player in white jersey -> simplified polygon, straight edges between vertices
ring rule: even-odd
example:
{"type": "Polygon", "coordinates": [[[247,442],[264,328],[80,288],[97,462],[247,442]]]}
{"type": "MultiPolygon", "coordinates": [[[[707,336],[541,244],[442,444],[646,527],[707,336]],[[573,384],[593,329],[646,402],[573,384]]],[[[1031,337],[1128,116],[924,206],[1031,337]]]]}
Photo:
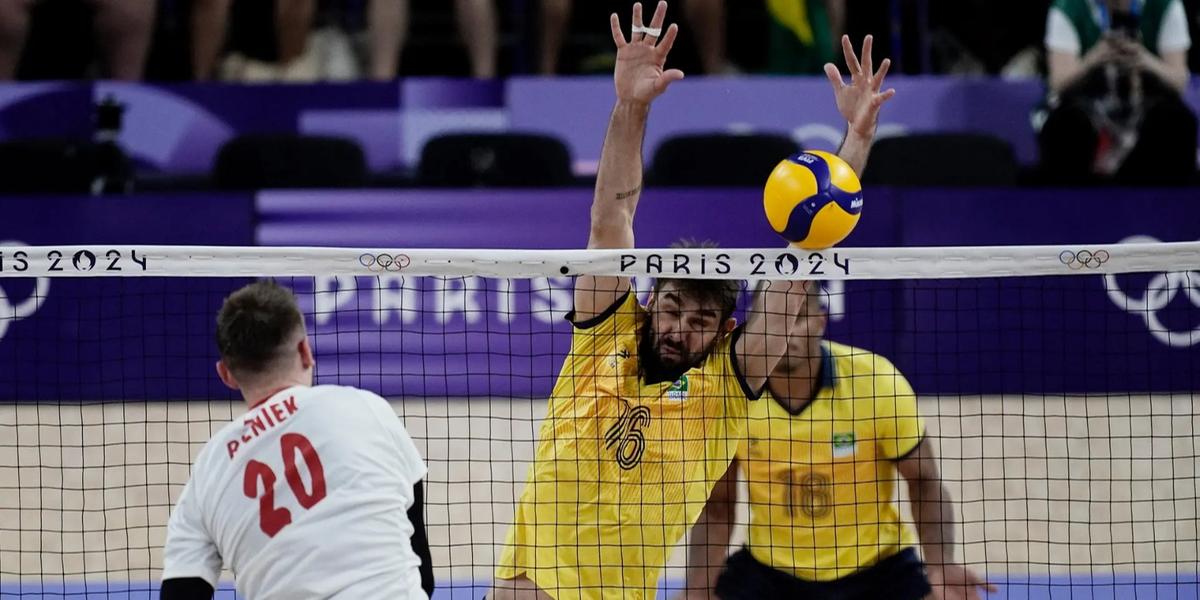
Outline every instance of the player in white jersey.
{"type": "Polygon", "coordinates": [[[386,401],[374,394],[351,387],[312,386],[314,360],[294,294],[271,281],[247,285],[227,298],[218,316],[219,376],[228,386],[241,392],[250,410],[214,434],[196,458],[192,475],[170,517],[164,553],[162,600],[211,599],[224,563],[235,575],[239,594],[248,600],[317,598],[392,599],[424,598],[432,594],[433,576],[422,515],[422,482],[427,470],[406,430],[386,401]]]}

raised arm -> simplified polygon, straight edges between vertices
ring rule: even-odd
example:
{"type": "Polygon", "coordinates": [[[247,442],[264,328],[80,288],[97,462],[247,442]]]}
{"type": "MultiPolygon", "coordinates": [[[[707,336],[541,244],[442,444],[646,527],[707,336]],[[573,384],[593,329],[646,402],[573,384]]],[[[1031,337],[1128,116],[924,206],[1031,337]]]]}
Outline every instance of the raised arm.
{"type": "Polygon", "coordinates": [[[743,332],[736,341],[735,350],[739,369],[745,382],[751,390],[757,391],[762,389],[771,373],[786,353],[789,339],[803,323],[802,315],[807,314],[806,303],[819,301],[813,297],[817,282],[793,281],[768,281],[755,293],[743,332]]]}
{"type": "Polygon", "coordinates": [[[941,480],[934,452],[928,439],[923,439],[912,454],[897,463],[898,469],[907,482],[913,515],[916,522],[924,559],[935,599],[980,599],[980,590],[995,592],[996,588],[977,574],[954,560],[955,523],[952,498],[941,480]]]}
{"type": "MultiPolygon", "coordinates": [[[[643,27],[641,3],[633,6],[633,30],[628,42],[622,32],[618,16],[614,13],[610,18],[610,27],[617,51],[614,79],[616,99],[603,145],[590,217],[589,248],[630,248],[634,246],[633,220],[642,187],[642,145],[651,102],[664,92],[670,83],[684,77],[678,69],[664,70],[664,65],[678,32],[677,25],[672,24],[665,32],[661,32],[667,9],[667,2],[661,1],[657,6],[649,27],[643,27]]],[[[607,309],[631,287],[626,278],[581,276],[575,282],[574,305],[577,321],[586,320],[607,309]]]]}
{"type": "Polygon", "coordinates": [[[860,177],[863,173],[874,138],[882,105],[896,94],[894,89],[881,90],[884,79],[890,67],[890,59],[883,60],[878,71],[873,71],[872,49],[874,36],[866,36],[863,43],[861,61],[856,55],[849,36],[842,35],[841,42],[850,75],[850,85],[844,82],[840,71],[833,63],[827,63],[823,68],[833,87],[837,108],[847,123],[847,132],[837,154],[849,164],[860,177]]]}
{"type": "Polygon", "coordinates": [[[736,509],[736,486],[739,461],[735,459],[728,468],[725,474],[714,488],[701,514],[693,527],[688,546],[685,591],[680,597],[684,600],[706,600],[711,598],[728,553],[736,509]]]}

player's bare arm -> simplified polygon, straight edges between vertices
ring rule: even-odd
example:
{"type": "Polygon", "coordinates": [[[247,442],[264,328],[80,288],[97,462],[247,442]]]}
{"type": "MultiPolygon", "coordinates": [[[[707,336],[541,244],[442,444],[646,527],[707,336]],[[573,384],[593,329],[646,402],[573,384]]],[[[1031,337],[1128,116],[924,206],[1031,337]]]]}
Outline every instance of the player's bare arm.
{"type": "Polygon", "coordinates": [[[735,459],[728,468],[725,474],[713,489],[707,502],[692,530],[688,547],[685,589],[683,593],[677,596],[677,600],[706,600],[713,598],[712,594],[729,553],[729,547],[735,518],[737,497],[736,490],[739,462],[735,459]]]}
{"type": "Polygon", "coordinates": [[[742,335],[738,337],[735,347],[739,369],[750,390],[761,390],[766,383],[768,377],[780,362],[787,350],[789,338],[800,324],[797,315],[806,313],[805,307],[810,298],[810,287],[815,282],[795,281],[769,281],[757,292],[747,315],[747,320],[742,335]]]}
{"type": "MultiPolygon", "coordinates": [[[[664,70],[665,62],[678,33],[677,24],[663,30],[668,2],[660,1],[647,28],[643,23],[643,11],[640,3],[633,5],[632,34],[626,40],[617,14],[610,16],[611,32],[617,51],[614,79],[617,100],[611,115],[601,155],[591,214],[588,248],[630,248],[634,246],[633,219],[641,193],[643,168],[642,145],[651,103],[673,82],[683,78],[683,73],[676,69],[664,70]]],[[[582,276],[575,283],[574,306],[578,321],[589,319],[608,308],[631,287],[627,278],[582,276]]]]}
{"type": "Polygon", "coordinates": [[[955,562],[953,550],[955,531],[954,511],[951,496],[941,480],[935,455],[930,442],[926,439],[921,441],[913,453],[897,463],[897,468],[907,482],[912,509],[929,578],[933,590],[932,597],[939,600],[980,599],[982,590],[994,593],[998,589],[966,567],[955,562]]]}
{"type": "Polygon", "coordinates": [[[891,64],[889,59],[884,59],[878,70],[874,71],[872,58],[873,36],[867,35],[863,42],[861,60],[856,54],[849,36],[842,35],[841,42],[850,77],[850,83],[846,84],[838,67],[831,63],[824,64],[824,70],[832,85],[838,110],[847,123],[846,135],[837,155],[847,162],[860,177],[863,173],[874,138],[882,106],[896,94],[893,88],[883,90],[882,86],[891,64]]]}

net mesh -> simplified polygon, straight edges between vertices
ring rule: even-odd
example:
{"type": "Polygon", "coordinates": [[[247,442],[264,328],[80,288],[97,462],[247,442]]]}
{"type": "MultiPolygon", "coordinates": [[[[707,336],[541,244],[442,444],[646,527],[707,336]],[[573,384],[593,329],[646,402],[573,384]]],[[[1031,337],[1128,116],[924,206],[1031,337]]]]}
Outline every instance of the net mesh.
{"type": "MultiPolygon", "coordinates": [[[[989,267],[1001,276],[965,276],[945,251],[926,250],[931,275],[908,279],[851,276],[822,282],[821,301],[828,313],[827,339],[884,355],[911,382],[942,480],[954,503],[955,557],[1001,587],[1001,598],[1197,598],[1200,554],[1200,410],[1200,275],[1193,250],[1165,247],[1143,251],[1161,271],[1142,268],[1125,272],[1072,250],[1053,275],[1038,261],[1027,263],[1036,276],[1010,276],[1022,267],[1000,259],[989,267]]],[[[225,295],[249,281],[239,269],[147,274],[70,272],[13,273],[10,266],[0,284],[0,561],[0,596],[8,597],[149,597],[158,586],[166,522],[198,452],[214,431],[245,412],[245,404],[215,377],[214,317],[225,295]]],[[[467,276],[450,262],[409,273],[364,262],[352,253],[361,268],[304,276],[270,262],[259,269],[297,292],[317,357],[316,382],[362,387],[385,396],[402,418],[430,468],[426,486],[426,521],[438,585],[437,598],[480,598],[491,582],[534,456],[550,393],[571,346],[572,276],[587,267],[547,252],[535,268],[515,258],[511,263],[538,276],[467,276]]],[[[771,485],[742,474],[732,547],[746,541],[748,485],[771,485]]],[[[661,588],[678,588],[684,582],[684,551],[677,546],[662,573],[661,588]]],[[[907,488],[899,481],[895,501],[906,521],[912,521],[907,488]]],[[[633,279],[641,302],[647,301],[652,279],[644,273],[633,279]]],[[[218,596],[234,598],[231,573],[218,596]]],[[[832,504],[854,506],[857,498],[835,497],[832,504]]],[[[476,263],[492,260],[486,251],[474,251],[476,263]]],[[[262,257],[244,255],[238,264],[252,265],[262,257]]],[[[1069,250],[1039,251],[1054,259],[1069,250]]],[[[743,292],[738,318],[751,297],[743,292]]]]}

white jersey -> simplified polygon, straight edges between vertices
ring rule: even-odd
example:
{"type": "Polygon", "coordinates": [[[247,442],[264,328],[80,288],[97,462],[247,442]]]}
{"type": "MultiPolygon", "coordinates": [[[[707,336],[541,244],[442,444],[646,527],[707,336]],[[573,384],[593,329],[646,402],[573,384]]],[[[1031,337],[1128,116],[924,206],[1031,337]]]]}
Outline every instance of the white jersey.
{"type": "Polygon", "coordinates": [[[225,427],[207,442],[195,461],[192,475],[170,517],[164,553],[163,579],[199,577],[216,587],[223,561],[235,575],[238,593],[248,600],[319,598],[425,598],[419,574],[420,559],[410,546],[414,528],[406,513],[413,503],[413,485],[426,476],[426,468],[405,428],[386,401],[374,394],[353,388],[336,386],[294,387],[274,394],[225,427]]]}

